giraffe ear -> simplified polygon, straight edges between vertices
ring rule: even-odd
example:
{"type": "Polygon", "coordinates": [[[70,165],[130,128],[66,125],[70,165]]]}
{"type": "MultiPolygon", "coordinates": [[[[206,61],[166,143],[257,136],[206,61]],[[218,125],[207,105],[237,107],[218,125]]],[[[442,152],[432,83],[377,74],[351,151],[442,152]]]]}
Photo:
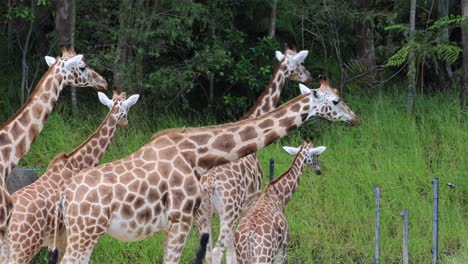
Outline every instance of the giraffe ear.
{"type": "Polygon", "coordinates": [[[310,150],[310,154],[313,155],[319,155],[326,150],[326,147],[324,146],[318,146],[320,147],[316,147],[310,150]]]}
{"type": "Polygon", "coordinates": [[[292,58],[296,63],[300,63],[304,61],[308,55],[309,51],[307,50],[303,50],[301,51],[292,57],[292,58]]]}
{"type": "Polygon", "coordinates": [[[285,55],[283,55],[280,51],[276,51],[275,54],[276,57],[278,61],[282,61],[284,59],[285,55]]]}
{"type": "Polygon", "coordinates": [[[50,67],[54,64],[56,63],[56,59],[50,56],[45,56],[45,59],[48,66],[50,67]]]}
{"type": "Polygon", "coordinates": [[[67,60],[64,65],[65,67],[70,69],[70,68],[78,66],[81,61],[83,57],[83,55],[77,55],[67,60]]]}
{"type": "Polygon", "coordinates": [[[290,147],[288,146],[284,146],[283,149],[287,152],[292,155],[296,155],[299,151],[299,148],[290,147]]]}
{"type": "Polygon", "coordinates": [[[138,100],[139,98],[139,94],[136,94],[131,96],[122,103],[123,106],[127,109],[134,105],[138,100]]]}
{"type": "Polygon", "coordinates": [[[311,93],[311,89],[310,89],[306,86],[302,84],[299,84],[300,90],[302,95],[306,94],[310,94],[311,93]]]}
{"type": "Polygon", "coordinates": [[[101,103],[109,108],[112,108],[113,104],[112,100],[109,99],[104,93],[100,92],[98,92],[98,96],[101,103]]]}

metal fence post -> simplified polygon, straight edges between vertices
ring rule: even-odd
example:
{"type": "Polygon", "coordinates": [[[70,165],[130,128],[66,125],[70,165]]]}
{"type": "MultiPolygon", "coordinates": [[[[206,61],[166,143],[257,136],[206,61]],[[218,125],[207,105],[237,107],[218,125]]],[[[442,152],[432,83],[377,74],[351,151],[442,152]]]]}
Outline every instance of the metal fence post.
{"type": "Polygon", "coordinates": [[[433,264],[437,264],[438,260],[438,198],[439,200],[438,178],[434,178],[432,182],[433,184],[433,238],[432,253],[433,259],[432,257],[432,262],[433,264]]]}
{"type": "Polygon", "coordinates": [[[408,264],[409,262],[409,247],[408,249],[409,244],[409,240],[408,223],[408,209],[404,208],[401,215],[403,219],[403,264],[408,264]]]}
{"type": "Polygon", "coordinates": [[[376,208],[375,211],[376,215],[375,230],[375,253],[374,264],[378,264],[379,262],[379,256],[380,232],[380,189],[381,188],[377,187],[374,189],[375,197],[375,204],[376,208]]]}
{"type": "Polygon", "coordinates": [[[274,158],[270,158],[270,175],[269,173],[270,181],[272,181],[273,180],[275,176],[274,175],[274,158]]]}

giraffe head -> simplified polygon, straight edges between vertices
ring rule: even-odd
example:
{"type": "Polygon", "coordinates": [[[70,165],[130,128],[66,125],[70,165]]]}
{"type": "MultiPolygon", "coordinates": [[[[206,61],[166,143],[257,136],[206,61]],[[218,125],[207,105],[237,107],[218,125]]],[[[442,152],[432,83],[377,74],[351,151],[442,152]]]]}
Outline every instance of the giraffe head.
{"type": "Polygon", "coordinates": [[[312,142],[304,142],[301,146],[296,148],[294,147],[284,146],[283,149],[287,152],[292,155],[296,155],[300,153],[304,154],[303,155],[303,158],[304,166],[314,171],[317,175],[321,175],[321,169],[318,162],[318,158],[321,153],[326,150],[325,146],[314,147],[312,142]]]}
{"type": "Polygon", "coordinates": [[[286,49],[284,54],[279,51],[276,51],[276,57],[281,63],[285,69],[285,77],[295,81],[306,83],[311,80],[311,76],[309,72],[305,68],[302,64],[306,58],[308,54],[308,50],[303,50],[299,52],[290,49],[286,49]]]}
{"type": "Polygon", "coordinates": [[[107,90],[107,84],[106,80],[93,69],[85,64],[83,59],[83,55],[77,55],[73,49],[74,48],[63,48],[62,51],[63,52],[62,57],[55,58],[48,56],[44,57],[49,67],[53,67],[56,74],[61,74],[65,85],[73,86],[78,87],[92,87],[98,90],[107,90]]]}
{"type": "Polygon", "coordinates": [[[309,117],[314,115],[319,116],[331,121],[342,121],[346,122],[355,126],[359,126],[359,118],[355,114],[343,101],[337,89],[332,88],[329,83],[327,77],[321,77],[321,86],[317,89],[310,89],[304,85],[299,84],[302,94],[310,94],[311,98],[311,105],[309,115],[309,117]]]}
{"type": "Polygon", "coordinates": [[[127,129],[128,125],[128,112],[131,106],[132,106],[137,102],[139,98],[138,94],[130,96],[127,100],[126,93],[121,91],[120,95],[114,87],[113,95],[112,99],[108,98],[104,93],[98,91],[98,95],[100,102],[112,110],[114,108],[117,114],[118,125],[127,129]]]}

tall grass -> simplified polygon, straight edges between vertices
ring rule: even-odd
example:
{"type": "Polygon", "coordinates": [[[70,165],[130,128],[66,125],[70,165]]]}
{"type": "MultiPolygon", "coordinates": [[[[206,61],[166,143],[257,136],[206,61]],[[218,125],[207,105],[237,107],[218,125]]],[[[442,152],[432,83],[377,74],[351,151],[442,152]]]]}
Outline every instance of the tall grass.
{"type": "MultiPolygon", "coordinates": [[[[432,179],[437,176],[440,180],[440,229],[439,233],[441,258],[444,263],[467,263],[468,167],[468,128],[465,115],[459,110],[456,96],[423,96],[418,99],[414,116],[406,115],[402,97],[387,94],[371,98],[347,98],[361,119],[361,126],[356,128],[322,121],[306,126],[284,139],[260,151],[258,155],[265,173],[265,184],[268,179],[268,162],[271,157],[275,158],[276,176],[288,168],[293,158],[281,149],[282,145],[300,146],[303,137],[314,136],[315,145],[326,145],[328,150],[319,157],[324,175],[316,176],[306,171],[292,200],[285,209],[290,229],[289,263],[372,263],[374,248],[374,200],[373,187],[381,187],[381,263],[401,263],[402,225],[400,214],[403,208],[409,208],[410,263],[429,263],[431,258],[432,228],[432,179]],[[458,185],[454,190],[445,185],[450,182],[458,185]]],[[[58,111],[54,112],[34,146],[22,162],[21,166],[45,168],[50,160],[60,151],[70,151],[88,136],[97,126],[106,113],[105,107],[92,118],[63,119],[58,111]]],[[[164,234],[157,234],[151,238],[133,243],[124,243],[107,236],[102,237],[92,255],[92,263],[162,263],[164,234]]],[[[141,112],[130,110],[130,129],[119,130],[103,161],[106,162],[123,157],[136,150],[148,141],[153,133],[141,112]]],[[[202,125],[207,122],[187,121],[181,118],[164,116],[158,119],[158,128],[177,127],[192,125],[202,125]]],[[[181,263],[191,263],[194,258],[199,238],[195,231],[191,233],[184,250],[181,263]]],[[[35,263],[45,263],[45,252],[35,258],[35,263]]]]}

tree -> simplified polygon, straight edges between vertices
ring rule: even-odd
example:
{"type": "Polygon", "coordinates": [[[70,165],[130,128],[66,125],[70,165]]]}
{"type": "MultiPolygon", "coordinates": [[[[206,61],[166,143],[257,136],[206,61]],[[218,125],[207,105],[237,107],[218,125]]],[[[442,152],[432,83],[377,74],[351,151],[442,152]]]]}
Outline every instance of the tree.
{"type": "Polygon", "coordinates": [[[273,0],[271,4],[271,10],[269,20],[269,26],[268,35],[273,38],[274,36],[275,38],[276,24],[276,20],[277,4],[277,0],[273,0]]]}
{"type": "MultiPolygon", "coordinates": [[[[56,0],[56,22],[55,26],[58,42],[60,48],[65,47],[74,47],[75,23],[76,15],[75,0],[56,0]]],[[[71,99],[73,112],[76,113],[77,107],[76,87],[71,87],[71,99]]]]}
{"type": "Polygon", "coordinates": [[[356,52],[359,60],[364,63],[370,68],[370,72],[373,78],[375,78],[376,72],[376,61],[374,43],[374,27],[372,21],[372,19],[368,17],[369,11],[372,5],[372,0],[358,0],[358,8],[363,14],[354,24],[354,30],[356,34],[355,44],[356,48],[356,52]]]}
{"type": "Polygon", "coordinates": [[[414,58],[414,50],[413,45],[414,47],[415,29],[415,22],[416,4],[416,0],[411,0],[410,13],[410,18],[409,41],[410,46],[409,49],[408,61],[409,65],[408,72],[408,84],[406,98],[406,107],[408,112],[412,114],[414,107],[414,99],[416,88],[416,62],[414,58]]]}
{"type": "Polygon", "coordinates": [[[462,33],[463,55],[463,81],[460,90],[460,99],[461,109],[465,109],[467,105],[466,101],[466,97],[468,93],[468,0],[462,0],[461,3],[462,10],[462,14],[464,18],[462,25],[462,33]]]}

